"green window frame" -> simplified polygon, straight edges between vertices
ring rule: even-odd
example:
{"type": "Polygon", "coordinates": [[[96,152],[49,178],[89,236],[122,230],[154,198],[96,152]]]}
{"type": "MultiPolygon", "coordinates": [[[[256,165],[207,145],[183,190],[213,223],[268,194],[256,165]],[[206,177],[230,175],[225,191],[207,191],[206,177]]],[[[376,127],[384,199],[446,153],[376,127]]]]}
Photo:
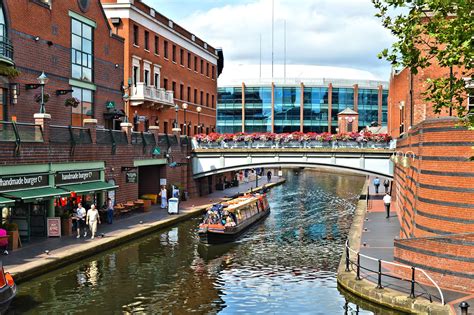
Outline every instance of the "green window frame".
{"type": "Polygon", "coordinates": [[[93,64],[94,38],[93,40],[94,29],[92,26],[77,19],[71,18],[71,77],[82,81],[93,82],[93,64]]]}

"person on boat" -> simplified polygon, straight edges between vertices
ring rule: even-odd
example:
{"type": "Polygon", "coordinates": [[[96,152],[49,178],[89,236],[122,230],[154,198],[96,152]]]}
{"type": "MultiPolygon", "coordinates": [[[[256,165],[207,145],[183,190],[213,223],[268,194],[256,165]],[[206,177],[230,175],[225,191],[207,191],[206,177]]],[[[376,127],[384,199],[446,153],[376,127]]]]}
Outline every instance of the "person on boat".
{"type": "Polygon", "coordinates": [[[235,227],[236,225],[236,224],[233,220],[231,216],[227,216],[225,224],[226,227],[235,227]]]}
{"type": "Polygon", "coordinates": [[[273,172],[269,171],[267,173],[267,182],[270,182],[271,181],[272,173],[273,172]]]}

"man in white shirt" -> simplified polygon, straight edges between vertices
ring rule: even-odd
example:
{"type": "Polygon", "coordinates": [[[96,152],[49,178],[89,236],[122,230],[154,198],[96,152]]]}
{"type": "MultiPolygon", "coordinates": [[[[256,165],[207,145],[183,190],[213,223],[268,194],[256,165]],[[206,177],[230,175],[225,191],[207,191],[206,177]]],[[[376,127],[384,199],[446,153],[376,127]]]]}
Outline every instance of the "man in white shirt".
{"type": "Polygon", "coordinates": [[[83,229],[84,233],[84,237],[88,236],[87,235],[85,220],[86,216],[86,211],[84,207],[83,207],[81,203],[79,203],[76,211],[77,229],[77,238],[80,238],[81,228],[83,229]]]}
{"type": "Polygon", "coordinates": [[[390,207],[391,201],[391,197],[387,192],[383,198],[383,201],[385,206],[386,214],[386,218],[389,218],[390,214],[390,207]]]}

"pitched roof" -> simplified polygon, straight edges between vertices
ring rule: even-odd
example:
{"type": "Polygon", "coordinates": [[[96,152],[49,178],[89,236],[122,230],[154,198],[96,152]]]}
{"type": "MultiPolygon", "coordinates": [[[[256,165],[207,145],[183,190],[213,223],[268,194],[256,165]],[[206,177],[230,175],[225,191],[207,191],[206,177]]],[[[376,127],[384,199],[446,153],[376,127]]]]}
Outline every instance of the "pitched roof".
{"type": "Polygon", "coordinates": [[[353,110],[348,107],[342,111],[338,113],[338,115],[343,114],[359,115],[358,114],[357,112],[353,110]]]}

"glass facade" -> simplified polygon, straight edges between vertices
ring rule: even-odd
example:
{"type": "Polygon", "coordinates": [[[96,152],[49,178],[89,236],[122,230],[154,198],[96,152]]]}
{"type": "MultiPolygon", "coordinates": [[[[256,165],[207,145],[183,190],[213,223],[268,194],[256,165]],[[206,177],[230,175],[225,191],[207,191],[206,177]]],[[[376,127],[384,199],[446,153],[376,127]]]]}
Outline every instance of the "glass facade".
{"type": "MultiPolygon", "coordinates": [[[[369,126],[374,122],[378,122],[378,89],[358,89],[358,102],[359,124],[359,129],[364,127],[369,126]]],[[[386,124],[387,108],[387,104],[385,102],[385,126],[386,124]]]]}
{"type": "Polygon", "coordinates": [[[232,87],[228,88],[218,88],[218,103],[219,105],[217,109],[217,132],[222,133],[234,133],[242,131],[242,88],[235,88],[232,87]]]}
{"type": "Polygon", "coordinates": [[[303,115],[304,119],[303,128],[303,132],[314,132],[321,133],[327,131],[328,121],[328,88],[318,87],[305,87],[304,92],[304,110],[303,115]]]}
{"type": "Polygon", "coordinates": [[[336,129],[338,125],[338,119],[337,114],[341,112],[347,108],[354,109],[354,88],[334,88],[333,86],[332,93],[331,121],[331,133],[336,133],[336,129]]]}
{"type": "Polygon", "coordinates": [[[274,123],[274,133],[289,133],[297,131],[300,131],[300,117],[301,99],[300,95],[301,91],[300,87],[283,87],[285,88],[275,87],[274,90],[274,116],[275,114],[274,123]]]}
{"type": "Polygon", "coordinates": [[[71,20],[72,26],[72,32],[71,36],[72,48],[72,78],[92,82],[93,60],[93,34],[92,27],[77,20],[73,19],[71,20]]]}
{"type": "Polygon", "coordinates": [[[245,87],[245,132],[272,132],[272,127],[272,91],[271,87],[245,87]]]}
{"type": "MultiPolygon", "coordinates": [[[[320,133],[328,131],[328,119],[330,114],[331,122],[330,132],[335,133],[338,126],[337,114],[347,108],[354,110],[354,102],[355,94],[353,88],[339,87],[333,87],[331,95],[332,99],[331,113],[329,113],[329,87],[305,86],[303,93],[303,101],[301,97],[301,87],[299,85],[288,87],[274,86],[274,133],[282,133],[299,131],[302,123],[304,132],[315,132],[320,133]],[[303,123],[300,119],[301,100],[303,102],[303,123]]],[[[245,132],[272,132],[272,87],[245,87],[245,132]]],[[[217,121],[217,132],[224,133],[242,132],[242,88],[238,87],[218,88],[217,121]]],[[[379,88],[359,88],[357,98],[359,118],[359,130],[379,120],[379,88]]],[[[387,109],[388,90],[382,90],[382,115],[381,119],[383,127],[387,125],[387,109]]]]}

